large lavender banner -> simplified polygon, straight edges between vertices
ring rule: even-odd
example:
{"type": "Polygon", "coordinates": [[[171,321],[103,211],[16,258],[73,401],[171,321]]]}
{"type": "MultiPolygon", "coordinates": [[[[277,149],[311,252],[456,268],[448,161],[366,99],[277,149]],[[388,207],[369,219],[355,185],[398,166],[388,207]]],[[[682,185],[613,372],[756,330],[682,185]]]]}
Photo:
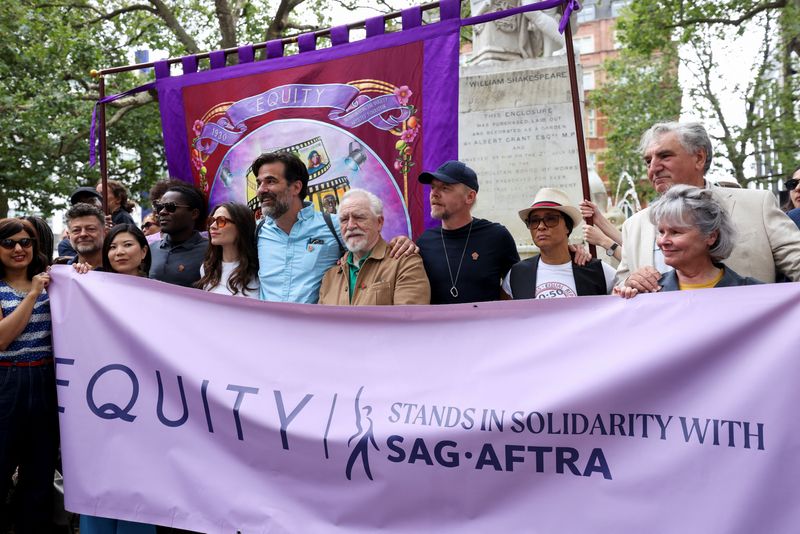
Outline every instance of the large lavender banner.
{"type": "Polygon", "coordinates": [[[51,289],[67,507],[74,511],[221,533],[368,531],[433,532],[795,533],[800,522],[800,430],[794,420],[800,397],[796,328],[800,318],[800,284],[790,284],[643,295],[631,301],[602,297],[455,306],[350,309],[247,301],[115,274],[75,275],[69,268],[55,267],[51,289]]]}

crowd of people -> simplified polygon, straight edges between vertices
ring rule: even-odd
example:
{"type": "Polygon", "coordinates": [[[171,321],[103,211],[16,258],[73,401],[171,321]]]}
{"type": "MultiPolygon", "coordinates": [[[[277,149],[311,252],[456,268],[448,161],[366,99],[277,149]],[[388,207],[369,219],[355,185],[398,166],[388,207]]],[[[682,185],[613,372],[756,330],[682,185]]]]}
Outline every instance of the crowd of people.
{"type": "MultiPolygon", "coordinates": [[[[757,284],[800,279],[800,231],[769,191],[717,187],[704,179],[713,155],[709,137],[700,123],[657,123],[642,136],[641,147],[649,178],[660,198],[625,222],[620,233],[589,200],[575,207],[563,191],[542,187],[530,204],[518,212],[540,253],[521,262],[514,239],[504,226],[472,216],[479,192],[478,175],[461,161],[451,161],[417,178],[430,187],[431,216],[442,223],[425,231],[415,242],[405,235],[383,240],[384,212],[381,200],[368,190],[351,189],[342,197],[337,214],[317,211],[307,199],[309,172],[303,161],[289,153],[264,153],[252,163],[263,218],[257,222],[248,206],[230,201],[208,209],[202,191],[182,181],[158,182],[151,192],[154,215],[137,228],[130,215],[131,205],[124,185],[109,180],[104,199],[102,185],[76,189],[66,216],[68,237],[58,245],[58,263],[69,263],[80,273],[96,271],[146,277],[163,282],[243,298],[328,305],[409,305],[470,303],[509,299],[541,299],[615,294],[628,299],[642,293],[757,284]],[[620,261],[616,270],[569,242],[570,233],[590,217],[596,224],[583,226],[584,238],[620,261]]],[[[14,479],[13,506],[3,503],[1,529],[13,523],[18,534],[46,531],[58,445],[55,383],[47,286],[54,239],[45,222],[35,217],[0,221],[0,497],[8,495],[14,479]]],[[[86,517],[81,522],[81,532],[154,532],[155,527],[86,517]]],[[[785,181],[794,214],[800,213],[800,168],[785,181]]]]}

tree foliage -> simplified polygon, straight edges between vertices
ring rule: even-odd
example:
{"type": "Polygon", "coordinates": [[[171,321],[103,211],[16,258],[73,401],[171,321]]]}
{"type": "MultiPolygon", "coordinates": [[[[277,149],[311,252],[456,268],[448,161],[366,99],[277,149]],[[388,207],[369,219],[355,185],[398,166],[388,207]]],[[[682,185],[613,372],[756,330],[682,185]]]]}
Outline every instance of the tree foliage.
{"type": "MultiPolygon", "coordinates": [[[[664,47],[659,54],[651,56],[623,50],[619,57],[607,61],[605,65],[607,77],[613,81],[590,94],[589,106],[597,108],[607,119],[607,133],[606,138],[608,149],[603,157],[604,171],[609,178],[612,192],[616,190],[619,178],[624,175],[636,180],[647,173],[638,149],[640,135],[655,122],[674,120],[679,116],[681,105],[681,91],[678,84],[675,46],[664,47]]],[[[652,187],[644,180],[637,184],[638,192],[647,196],[652,196],[652,187]]]]}
{"type": "Polygon", "coordinates": [[[800,94],[797,75],[800,50],[800,0],[757,1],[753,0],[701,0],[694,2],[679,0],[634,0],[616,23],[624,49],[622,56],[608,64],[610,83],[598,90],[594,100],[609,118],[609,150],[606,156],[607,170],[615,173],[626,171],[641,177],[644,170],[633,147],[644,130],[657,119],[677,119],[679,112],[679,93],[669,89],[676,78],[679,67],[689,72],[688,86],[684,88],[686,111],[703,119],[711,128],[717,164],[743,184],[749,181],[770,182],[796,162],[799,155],[797,139],[800,134],[800,111],[796,103],[800,94]],[[743,83],[720,79],[718,69],[723,50],[719,50],[719,44],[740,38],[746,32],[759,32],[760,49],[756,63],[748,76],[742,66],[743,83]],[[720,87],[735,94],[740,107],[734,118],[725,110],[720,97],[720,87]]]}
{"type": "MultiPolygon", "coordinates": [[[[99,166],[88,167],[89,127],[92,108],[99,95],[97,81],[89,76],[90,70],[133,63],[134,49],[158,50],[160,55],[173,57],[264,41],[289,34],[318,29],[328,24],[331,6],[354,7],[358,0],[116,0],[10,0],[0,11],[0,29],[5,37],[0,44],[0,217],[6,214],[10,200],[22,210],[38,210],[46,214],[63,205],[65,196],[77,185],[92,185],[99,180],[99,166]]],[[[107,106],[109,177],[130,185],[135,198],[165,173],[160,119],[154,91],[116,100],[107,106]]],[[[118,93],[150,81],[151,73],[123,73],[106,76],[106,94],[118,93]]],[[[391,6],[384,0],[369,3],[374,10],[389,11],[391,6]]]]}

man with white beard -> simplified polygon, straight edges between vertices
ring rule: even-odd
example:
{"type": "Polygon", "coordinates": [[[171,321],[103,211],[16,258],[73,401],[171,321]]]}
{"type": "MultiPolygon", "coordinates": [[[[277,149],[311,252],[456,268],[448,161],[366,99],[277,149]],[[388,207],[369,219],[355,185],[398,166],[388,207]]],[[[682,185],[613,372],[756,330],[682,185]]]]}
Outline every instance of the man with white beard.
{"type": "Polygon", "coordinates": [[[343,197],[338,211],[341,233],[348,251],[339,262],[325,273],[321,285],[319,303],[329,305],[375,305],[430,304],[430,287],[420,255],[402,256],[395,259],[388,254],[388,245],[380,235],[384,223],[382,202],[377,196],[363,189],[351,189],[343,197]]]}

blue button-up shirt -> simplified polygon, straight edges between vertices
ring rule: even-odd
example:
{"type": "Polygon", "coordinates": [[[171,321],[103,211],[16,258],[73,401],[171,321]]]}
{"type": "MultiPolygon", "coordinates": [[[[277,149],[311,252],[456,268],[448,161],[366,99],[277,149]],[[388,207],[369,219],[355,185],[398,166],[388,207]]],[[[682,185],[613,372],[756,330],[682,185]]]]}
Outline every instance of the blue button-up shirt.
{"type": "MultiPolygon", "coordinates": [[[[269,216],[261,228],[257,240],[259,265],[260,300],[283,302],[317,303],[323,274],[339,260],[339,246],[320,212],[315,211],[314,207],[308,202],[304,202],[304,207],[298,214],[298,218],[287,235],[269,216]]],[[[341,239],[338,217],[334,214],[332,220],[337,236],[341,239]]]]}

